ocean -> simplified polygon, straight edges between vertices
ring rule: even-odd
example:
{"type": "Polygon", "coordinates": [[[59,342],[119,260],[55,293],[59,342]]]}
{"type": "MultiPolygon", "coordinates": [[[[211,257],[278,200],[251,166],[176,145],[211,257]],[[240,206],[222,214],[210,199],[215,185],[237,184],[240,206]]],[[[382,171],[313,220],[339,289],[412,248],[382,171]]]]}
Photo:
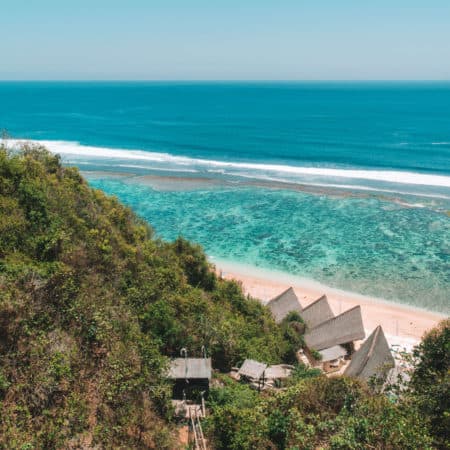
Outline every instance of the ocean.
{"type": "Polygon", "coordinates": [[[39,141],[61,156],[65,164],[78,166],[92,186],[116,196],[148,221],[162,239],[171,240],[181,235],[201,244],[213,262],[235,262],[317,281],[328,286],[450,314],[450,83],[328,83],[217,83],[5,82],[0,83],[0,127],[10,135],[9,146],[17,140],[39,141]]]}

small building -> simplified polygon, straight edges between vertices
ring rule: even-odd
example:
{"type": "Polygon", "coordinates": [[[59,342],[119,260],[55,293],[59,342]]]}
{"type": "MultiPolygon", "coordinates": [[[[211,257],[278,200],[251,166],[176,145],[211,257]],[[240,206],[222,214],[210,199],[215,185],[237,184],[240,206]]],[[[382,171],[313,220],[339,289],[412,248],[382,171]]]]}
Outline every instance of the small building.
{"type": "Polygon", "coordinates": [[[272,365],[267,367],[264,374],[267,386],[272,387],[280,387],[281,383],[286,379],[290,377],[294,368],[294,366],[286,364],[279,364],[277,365],[272,365]]]}
{"type": "Polygon", "coordinates": [[[268,365],[251,359],[246,359],[238,371],[238,375],[239,379],[248,381],[256,388],[260,389],[264,386],[265,380],[265,371],[268,365]]]}
{"type": "Polygon", "coordinates": [[[304,308],[300,314],[307,327],[311,330],[322,323],[334,318],[333,312],[330,306],[326,295],[324,295],[312,303],[304,308]]]}
{"type": "Polygon", "coordinates": [[[294,366],[287,364],[278,364],[276,365],[272,365],[267,367],[265,371],[265,376],[266,380],[280,380],[288,378],[291,376],[292,370],[294,370],[294,366]]]}
{"type": "Polygon", "coordinates": [[[340,345],[337,345],[332,347],[322,350],[318,352],[321,356],[320,363],[324,372],[329,373],[339,371],[345,363],[344,359],[348,353],[347,349],[340,345]]]}
{"type": "Polygon", "coordinates": [[[361,307],[358,305],[339,315],[330,319],[307,331],[305,335],[305,342],[308,349],[318,351],[330,348],[339,345],[344,345],[348,347],[351,354],[353,351],[353,345],[354,341],[364,339],[365,335],[361,311],[361,307]]]}
{"type": "Polygon", "coordinates": [[[286,364],[273,365],[269,366],[263,363],[250,359],[245,360],[240,369],[233,368],[230,374],[231,377],[237,380],[247,381],[251,386],[260,390],[268,388],[280,387],[283,381],[291,376],[294,366],[286,364]]]}
{"type": "Polygon", "coordinates": [[[280,294],[269,301],[266,306],[269,307],[274,317],[276,322],[279,323],[291,312],[298,312],[301,316],[302,307],[292,287],[291,287],[286,290],[280,294]]]}
{"type": "Polygon", "coordinates": [[[203,392],[207,393],[209,390],[209,384],[212,374],[212,367],[211,358],[174,358],[171,362],[168,374],[168,378],[174,380],[173,393],[173,399],[187,399],[196,400],[200,393],[203,392]]]}
{"type": "Polygon", "coordinates": [[[385,379],[389,371],[395,367],[395,361],[381,326],[378,326],[354,354],[350,363],[344,372],[344,375],[358,378],[368,380],[373,377],[385,379]]]}

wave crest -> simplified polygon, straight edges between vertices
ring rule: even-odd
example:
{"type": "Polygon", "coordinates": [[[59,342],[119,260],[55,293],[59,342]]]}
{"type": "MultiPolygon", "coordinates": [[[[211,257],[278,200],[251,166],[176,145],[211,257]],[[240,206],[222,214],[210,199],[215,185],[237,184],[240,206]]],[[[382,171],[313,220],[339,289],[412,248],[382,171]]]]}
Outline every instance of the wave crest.
{"type": "MultiPolygon", "coordinates": [[[[269,179],[277,176],[280,181],[305,183],[322,179],[331,180],[365,180],[375,182],[380,182],[450,188],[450,176],[393,170],[377,170],[318,167],[292,166],[288,165],[200,159],[174,155],[167,153],[101,147],[82,145],[76,142],[63,141],[35,140],[28,141],[45,146],[52,152],[65,156],[67,160],[76,163],[76,158],[80,157],[96,162],[109,160],[136,161],[152,163],[152,165],[141,167],[150,169],[154,168],[162,170],[168,166],[181,172],[194,172],[202,171],[212,173],[221,173],[226,175],[228,170],[233,169],[228,175],[248,177],[249,175],[256,179],[269,179]]],[[[8,144],[14,146],[27,141],[17,140],[8,140],[8,144]]],[[[112,167],[121,165],[112,163],[112,167]]]]}

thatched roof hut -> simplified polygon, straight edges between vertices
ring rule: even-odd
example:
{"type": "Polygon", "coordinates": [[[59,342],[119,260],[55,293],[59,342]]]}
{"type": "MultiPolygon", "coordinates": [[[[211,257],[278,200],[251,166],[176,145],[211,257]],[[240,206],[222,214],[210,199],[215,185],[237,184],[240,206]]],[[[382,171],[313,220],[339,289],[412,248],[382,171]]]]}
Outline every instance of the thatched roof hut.
{"type": "Polygon", "coordinates": [[[343,313],[322,323],[309,331],[305,335],[305,343],[309,349],[313,349],[318,351],[338,345],[350,343],[356,340],[364,339],[365,335],[361,312],[361,307],[358,305],[343,313]]]}
{"type": "Polygon", "coordinates": [[[264,375],[267,365],[251,359],[246,359],[243,363],[238,372],[239,375],[255,380],[260,380],[264,375]]]}
{"type": "Polygon", "coordinates": [[[355,377],[367,380],[374,376],[381,377],[385,377],[388,371],[395,366],[395,361],[381,326],[378,326],[361,346],[357,352],[355,352],[350,363],[346,369],[344,375],[355,377]]]}
{"type": "Polygon", "coordinates": [[[324,295],[303,309],[301,316],[308,328],[311,329],[330,319],[332,319],[334,316],[330,306],[326,295],[324,295]]]}
{"type": "Polygon", "coordinates": [[[296,312],[300,314],[302,312],[302,308],[298,299],[292,287],[288,288],[288,289],[272,299],[266,304],[270,309],[274,317],[276,322],[279,323],[291,312],[296,312]]]}

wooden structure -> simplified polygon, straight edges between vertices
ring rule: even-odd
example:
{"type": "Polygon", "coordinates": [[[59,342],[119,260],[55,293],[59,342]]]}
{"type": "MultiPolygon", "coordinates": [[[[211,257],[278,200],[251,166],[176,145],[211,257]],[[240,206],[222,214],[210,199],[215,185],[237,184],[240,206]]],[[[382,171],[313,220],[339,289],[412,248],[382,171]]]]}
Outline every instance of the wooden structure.
{"type": "Polygon", "coordinates": [[[318,351],[330,348],[339,345],[346,345],[353,346],[353,341],[364,339],[365,335],[361,312],[361,307],[358,305],[339,315],[330,319],[307,331],[305,335],[305,342],[308,349],[318,351]]]}
{"type": "Polygon", "coordinates": [[[395,361],[381,326],[378,326],[361,346],[354,354],[350,363],[346,369],[344,375],[355,377],[362,379],[368,380],[373,377],[385,379],[389,370],[395,367],[395,361]]]}
{"type": "Polygon", "coordinates": [[[207,445],[206,440],[204,436],[201,424],[201,419],[203,416],[199,414],[198,410],[190,408],[189,411],[189,425],[191,433],[192,433],[194,450],[207,450],[207,445]]]}
{"type": "Polygon", "coordinates": [[[264,386],[265,380],[265,372],[267,365],[251,359],[246,359],[238,371],[238,375],[239,379],[249,381],[252,385],[260,390],[264,386]]]}
{"type": "Polygon", "coordinates": [[[285,379],[290,377],[291,375],[292,370],[294,370],[294,366],[286,364],[277,364],[279,365],[274,365],[268,366],[266,370],[265,371],[265,378],[267,381],[274,380],[280,380],[285,379]]]}
{"type": "Polygon", "coordinates": [[[298,312],[301,316],[302,309],[301,305],[292,287],[291,287],[286,290],[280,294],[269,301],[266,306],[269,307],[274,317],[276,322],[279,323],[291,312],[298,312]]]}
{"type": "Polygon", "coordinates": [[[208,393],[209,389],[209,383],[211,378],[212,372],[211,358],[174,358],[171,362],[168,374],[168,378],[174,380],[173,395],[173,399],[189,399],[196,400],[200,393],[203,392],[208,393]]]}
{"type": "Polygon", "coordinates": [[[267,367],[264,374],[265,382],[265,386],[272,388],[276,387],[280,387],[283,381],[290,377],[294,368],[294,366],[286,364],[280,364],[276,365],[272,365],[267,367]]]}

